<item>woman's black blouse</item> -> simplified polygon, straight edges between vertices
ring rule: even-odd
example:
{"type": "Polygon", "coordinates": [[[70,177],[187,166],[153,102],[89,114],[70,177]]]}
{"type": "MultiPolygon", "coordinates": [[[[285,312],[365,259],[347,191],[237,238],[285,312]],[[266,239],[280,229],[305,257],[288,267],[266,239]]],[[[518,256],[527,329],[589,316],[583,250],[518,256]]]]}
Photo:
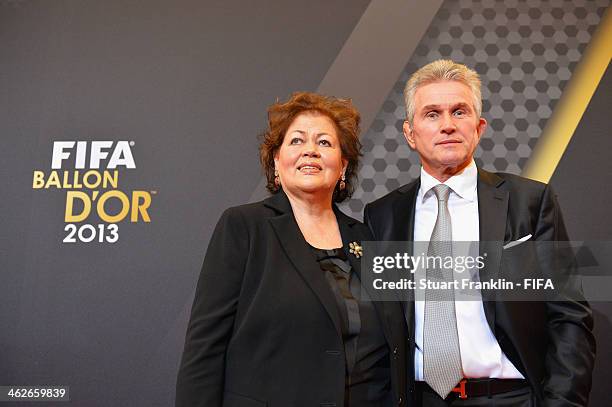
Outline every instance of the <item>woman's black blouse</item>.
{"type": "Polygon", "coordinates": [[[346,359],[345,406],[356,407],[364,406],[373,407],[386,407],[392,405],[392,395],[390,377],[389,351],[377,313],[365,290],[362,290],[358,276],[353,272],[345,253],[342,248],[329,250],[315,248],[310,246],[334,294],[342,322],[342,330],[346,359]]]}

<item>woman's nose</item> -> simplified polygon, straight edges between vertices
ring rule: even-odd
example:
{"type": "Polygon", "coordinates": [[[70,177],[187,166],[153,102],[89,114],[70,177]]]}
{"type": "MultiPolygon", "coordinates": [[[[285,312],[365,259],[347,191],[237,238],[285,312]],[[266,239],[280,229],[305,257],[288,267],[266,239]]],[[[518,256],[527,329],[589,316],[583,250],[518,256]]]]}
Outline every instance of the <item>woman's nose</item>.
{"type": "Polygon", "coordinates": [[[304,149],[303,156],[318,157],[320,156],[317,143],[315,142],[310,141],[304,145],[304,149]]]}

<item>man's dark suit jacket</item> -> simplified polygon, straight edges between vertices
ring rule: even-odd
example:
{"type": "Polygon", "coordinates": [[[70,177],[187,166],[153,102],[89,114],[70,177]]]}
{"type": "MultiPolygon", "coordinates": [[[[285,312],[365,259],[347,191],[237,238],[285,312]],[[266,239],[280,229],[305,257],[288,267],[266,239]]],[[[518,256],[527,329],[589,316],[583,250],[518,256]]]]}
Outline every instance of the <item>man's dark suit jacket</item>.
{"type": "MultiPolygon", "coordinates": [[[[261,202],[228,209],[221,217],[210,242],[197,287],[177,381],[176,407],[227,407],[344,406],[345,378],[345,354],[341,331],[341,321],[334,295],[314,255],[301,234],[286,195],[282,191],[261,202]]],[[[407,382],[407,367],[406,330],[393,322],[404,319],[400,303],[374,303],[389,346],[392,385],[396,400],[401,400],[404,406],[407,382]]],[[[344,247],[350,243],[371,240],[370,231],[363,225],[334,208],[344,247]]],[[[347,252],[353,271],[360,272],[360,260],[347,252]]]]}
{"type": "MultiPolygon", "coordinates": [[[[585,406],[588,402],[595,351],[595,344],[592,332],[593,323],[591,309],[578,292],[571,300],[560,302],[504,302],[483,300],[486,318],[502,350],[530,384],[540,405],[549,406],[585,406]]],[[[479,218],[480,251],[489,255],[485,268],[479,272],[481,281],[488,280],[492,276],[498,276],[503,244],[517,240],[531,234],[534,241],[564,241],[568,239],[557,201],[550,187],[544,184],[509,174],[496,174],[479,169],[477,183],[479,218]],[[485,247],[484,242],[497,242],[485,247]]],[[[413,241],[416,198],[420,185],[420,180],[416,180],[367,205],[365,209],[364,220],[374,234],[376,240],[401,241],[413,241]]],[[[404,307],[406,321],[409,328],[409,367],[414,367],[414,306],[410,303],[404,307]]],[[[409,392],[414,393],[414,371],[410,370],[409,392]]]]}

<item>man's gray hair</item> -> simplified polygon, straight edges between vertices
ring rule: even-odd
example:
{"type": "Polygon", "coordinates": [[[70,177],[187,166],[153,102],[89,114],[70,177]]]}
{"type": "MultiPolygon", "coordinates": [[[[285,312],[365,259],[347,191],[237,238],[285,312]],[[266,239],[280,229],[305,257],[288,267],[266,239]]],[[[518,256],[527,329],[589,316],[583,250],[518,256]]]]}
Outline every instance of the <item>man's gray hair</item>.
{"type": "Polygon", "coordinates": [[[481,83],[479,75],[473,70],[462,64],[457,63],[451,60],[441,60],[431,62],[418,70],[411,76],[406,85],[404,92],[404,96],[408,122],[412,127],[415,113],[414,97],[417,89],[421,86],[431,83],[443,81],[457,81],[466,85],[471,89],[473,97],[473,104],[477,118],[480,118],[482,111],[481,83]]]}

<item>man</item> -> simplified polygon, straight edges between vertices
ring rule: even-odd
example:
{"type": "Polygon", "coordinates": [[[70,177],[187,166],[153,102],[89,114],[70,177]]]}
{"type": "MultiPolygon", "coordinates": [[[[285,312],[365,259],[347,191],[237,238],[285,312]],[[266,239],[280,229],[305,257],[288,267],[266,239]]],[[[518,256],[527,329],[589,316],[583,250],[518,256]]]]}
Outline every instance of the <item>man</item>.
{"type": "MultiPolygon", "coordinates": [[[[482,105],[479,75],[473,70],[449,60],[437,60],[425,66],[412,75],[405,88],[407,115],[403,130],[407,142],[419,155],[422,165],[420,178],[367,205],[363,216],[377,240],[429,242],[428,255],[443,255],[448,248],[444,241],[480,241],[480,253],[488,252],[487,266],[479,273],[481,279],[499,274],[503,248],[525,241],[563,241],[568,239],[555,196],[549,186],[513,175],[491,173],[476,167],[472,156],[488,123],[481,116],[482,105]]],[[[455,301],[452,290],[449,297],[426,290],[424,300],[406,303],[405,311],[414,377],[409,385],[415,405],[438,406],[586,406],[588,401],[595,350],[590,309],[580,294],[562,302],[497,302],[488,297],[474,301],[455,301]]],[[[443,271],[427,270],[427,277],[443,278],[443,271]]]]}

